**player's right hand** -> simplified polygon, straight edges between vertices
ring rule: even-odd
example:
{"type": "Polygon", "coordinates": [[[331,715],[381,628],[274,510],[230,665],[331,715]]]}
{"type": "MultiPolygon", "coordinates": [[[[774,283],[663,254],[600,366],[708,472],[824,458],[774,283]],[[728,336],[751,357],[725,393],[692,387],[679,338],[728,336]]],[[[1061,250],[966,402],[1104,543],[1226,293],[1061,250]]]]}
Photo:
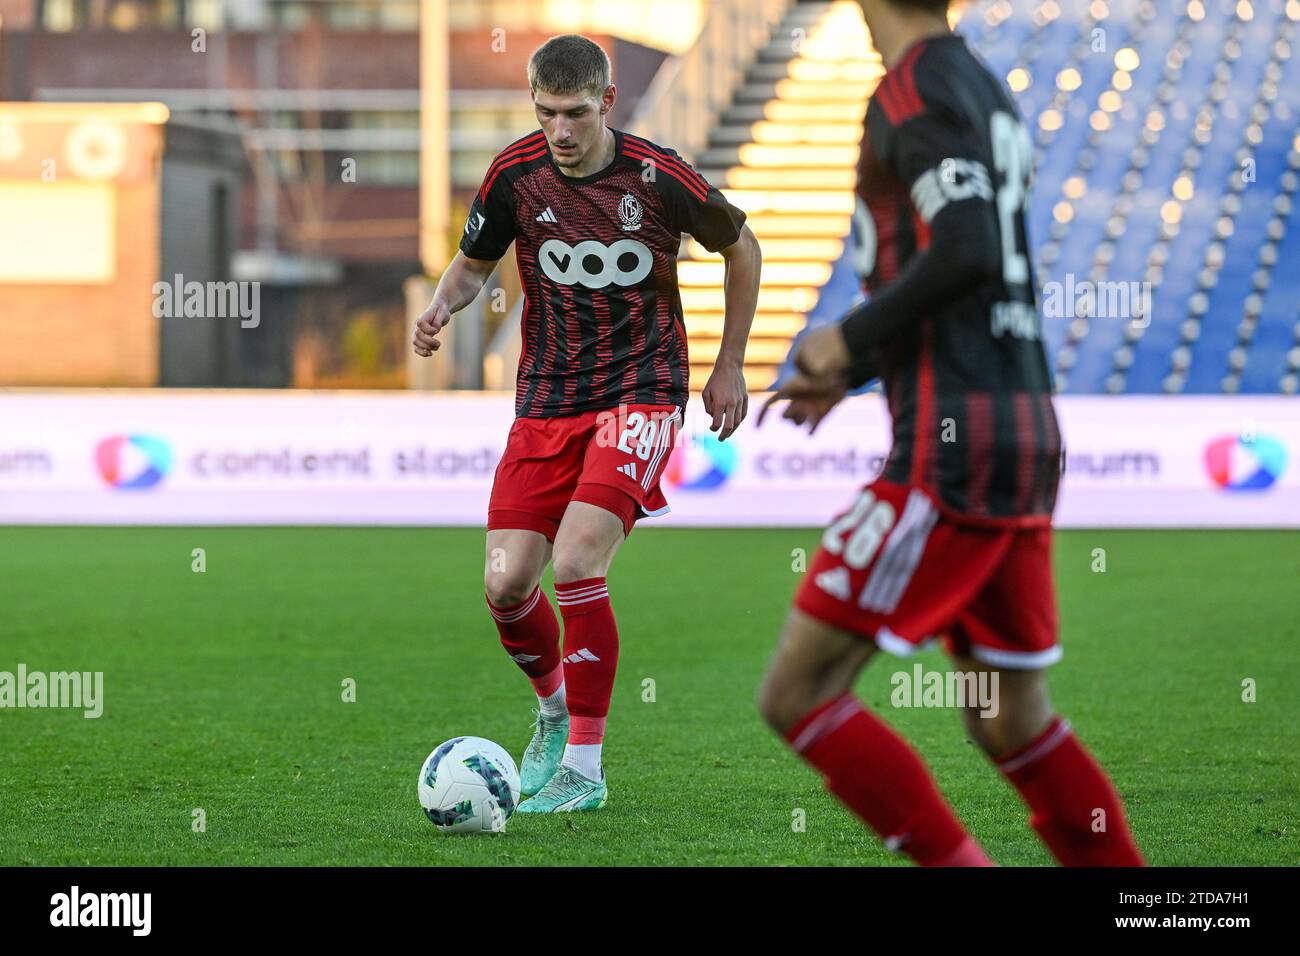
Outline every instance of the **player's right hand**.
{"type": "Polygon", "coordinates": [[[451,319],[451,313],[445,304],[439,300],[434,300],[418,319],[415,325],[413,344],[415,352],[422,357],[428,357],[441,346],[436,337],[439,332],[451,319]]]}
{"type": "Polygon", "coordinates": [[[778,385],[776,391],[769,397],[760,410],[756,425],[761,426],[770,407],[778,401],[787,400],[787,405],[783,412],[782,417],[793,422],[797,426],[808,424],[810,435],[815,432],[820,423],[847,392],[847,384],[842,382],[830,384],[815,381],[803,374],[797,372],[778,385]]]}

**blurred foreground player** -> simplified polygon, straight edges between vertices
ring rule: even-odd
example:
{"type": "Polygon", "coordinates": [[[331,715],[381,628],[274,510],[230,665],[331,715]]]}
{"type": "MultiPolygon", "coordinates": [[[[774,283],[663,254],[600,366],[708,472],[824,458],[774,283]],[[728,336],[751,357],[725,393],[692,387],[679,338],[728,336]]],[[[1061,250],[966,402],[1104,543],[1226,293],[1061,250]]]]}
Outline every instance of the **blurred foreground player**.
{"type": "Polygon", "coordinates": [[[522,812],[563,812],[600,808],[608,798],[601,753],[620,644],[605,579],[612,560],[636,520],[669,510],[659,484],[688,400],[687,344],[675,267],[683,232],[725,259],[725,318],[720,352],[701,399],[723,441],[748,413],[742,360],[757,298],[761,252],[744,216],[672,150],[605,125],[617,93],[602,48],[580,35],[552,37],[532,55],[527,73],[540,129],[513,143],[492,162],[471,208],[458,254],[447,269],[415,331],[414,350],[426,357],[439,347],[438,333],[454,313],[471,302],[513,241],[525,297],[514,425],[496,473],[489,506],[485,579],[487,600],[504,648],[531,680],[540,704],[534,735],[521,761],[522,812]],[[564,623],[563,652],[556,615],[538,583],[548,562],[553,564],[556,597],[564,623]]]}
{"type": "Polygon", "coordinates": [[[823,774],[830,790],[894,849],[923,865],[990,866],[982,849],[958,821],[917,754],[853,695],[853,681],[878,650],[907,656],[931,636],[943,633],[958,672],[996,671],[1000,696],[996,717],[982,718],[971,700],[962,712],[966,728],[1028,805],[1034,830],[1063,865],[1142,865],[1117,795],[1106,775],[1049,703],[1045,668],[1061,657],[1051,567],[1051,518],[1059,478],[1060,444],[1035,299],[1024,216],[1031,161],[1030,141],[1010,97],[947,25],[947,0],[861,0],[867,23],[887,72],[869,103],[858,174],[858,229],[875,232],[877,253],[862,279],[872,296],[841,321],[804,335],[793,357],[796,371],[769,400],[789,399],[783,417],[814,428],[849,389],[880,375],[892,417],[893,447],[883,472],[827,530],[797,595],[760,693],[760,711],[796,752],[823,774]]]}

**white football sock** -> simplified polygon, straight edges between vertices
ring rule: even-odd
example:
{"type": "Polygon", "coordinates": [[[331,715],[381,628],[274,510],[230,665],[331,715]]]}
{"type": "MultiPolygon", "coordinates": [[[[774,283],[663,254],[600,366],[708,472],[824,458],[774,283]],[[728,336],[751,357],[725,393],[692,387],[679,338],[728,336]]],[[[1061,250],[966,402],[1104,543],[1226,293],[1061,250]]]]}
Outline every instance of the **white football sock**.
{"type": "Polygon", "coordinates": [[[576,745],[572,743],[567,743],[561,765],[572,769],[594,781],[603,781],[603,771],[601,761],[602,744],[576,745]]]}
{"type": "Polygon", "coordinates": [[[538,696],[538,704],[542,715],[549,719],[556,719],[567,715],[567,706],[565,686],[562,682],[558,689],[547,697],[538,696]]]}

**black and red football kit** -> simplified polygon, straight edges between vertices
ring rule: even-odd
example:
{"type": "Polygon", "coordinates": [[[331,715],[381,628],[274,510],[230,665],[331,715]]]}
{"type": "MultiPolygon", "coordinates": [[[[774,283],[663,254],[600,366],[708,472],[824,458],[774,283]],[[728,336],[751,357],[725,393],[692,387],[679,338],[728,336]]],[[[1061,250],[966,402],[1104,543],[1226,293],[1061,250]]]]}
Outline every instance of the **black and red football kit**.
{"type": "Polygon", "coordinates": [[[687,342],[676,270],[683,232],[714,252],[737,241],[746,217],[674,151],[623,131],[614,130],[614,157],[603,169],[583,177],[566,176],[555,164],[543,130],[511,143],[492,163],[473,202],[460,245],[463,255],[480,260],[499,260],[513,241],[524,294],[515,422],[494,485],[488,526],[533,529],[552,538],[569,500],[583,500],[619,513],[629,531],[635,518],[668,510],[658,483],[689,395],[687,342]],[[599,440],[604,426],[618,433],[612,442],[599,440]]]}
{"type": "Polygon", "coordinates": [[[957,35],[920,40],[888,71],[869,102],[858,170],[856,228],[859,235],[859,269],[869,299],[846,315],[841,328],[854,360],[855,383],[880,375],[892,419],[893,446],[882,474],[831,527],[797,597],[798,606],[815,617],[868,637],[887,650],[906,654],[932,635],[947,633],[955,649],[1006,667],[1039,667],[1058,659],[1056,612],[1050,565],[1050,523],[1060,475],[1060,441],[1036,303],[1024,213],[1032,161],[1029,136],[1008,93],[957,35]]]}

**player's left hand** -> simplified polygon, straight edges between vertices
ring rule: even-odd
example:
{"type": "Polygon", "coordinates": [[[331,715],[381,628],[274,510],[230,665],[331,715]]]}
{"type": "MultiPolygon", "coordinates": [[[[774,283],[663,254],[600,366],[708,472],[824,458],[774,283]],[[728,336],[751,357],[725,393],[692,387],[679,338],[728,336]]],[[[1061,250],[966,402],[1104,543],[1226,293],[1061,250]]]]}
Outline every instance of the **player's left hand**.
{"type": "Polygon", "coordinates": [[[852,358],[838,322],[809,331],[800,339],[792,357],[794,367],[813,382],[830,384],[839,380],[850,369],[852,358]]]}
{"type": "Polygon", "coordinates": [[[733,434],[746,417],[748,408],[748,395],[742,366],[728,362],[719,362],[714,368],[702,393],[703,404],[706,412],[713,419],[709,429],[717,433],[720,429],[719,440],[724,441],[733,434]]]}

